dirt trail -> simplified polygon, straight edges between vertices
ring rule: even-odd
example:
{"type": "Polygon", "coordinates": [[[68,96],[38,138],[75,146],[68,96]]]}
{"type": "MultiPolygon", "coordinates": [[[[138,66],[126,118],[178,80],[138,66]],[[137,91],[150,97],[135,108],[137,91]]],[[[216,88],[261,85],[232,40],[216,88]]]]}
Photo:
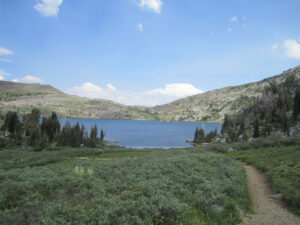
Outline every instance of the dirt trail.
{"type": "Polygon", "coordinates": [[[242,215],[243,225],[300,225],[300,218],[285,208],[280,200],[276,200],[272,198],[272,191],[269,185],[268,185],[266,177],[262,173],[252,166],[244,165],[246,171],[247,177],[247,183],[249,192],[252,202],[254,213],[242,215]]]}

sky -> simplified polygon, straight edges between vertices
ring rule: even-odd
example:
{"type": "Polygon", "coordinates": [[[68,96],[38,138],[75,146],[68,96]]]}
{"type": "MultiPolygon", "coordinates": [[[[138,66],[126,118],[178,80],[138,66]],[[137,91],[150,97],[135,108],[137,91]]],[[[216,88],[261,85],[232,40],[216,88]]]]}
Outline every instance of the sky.
{"type": "Polygon", "coordinates": [[[0,0],[0,80],[19,82],[49,84],[67,93],[86,97],[110,99],[123,104],[152,106],[166,103],[184,97],[227,86],[238,85],[258,81],[277,74],[300,64],[300,0],[212,0],[208,1],[198,0],[0,0]]]}

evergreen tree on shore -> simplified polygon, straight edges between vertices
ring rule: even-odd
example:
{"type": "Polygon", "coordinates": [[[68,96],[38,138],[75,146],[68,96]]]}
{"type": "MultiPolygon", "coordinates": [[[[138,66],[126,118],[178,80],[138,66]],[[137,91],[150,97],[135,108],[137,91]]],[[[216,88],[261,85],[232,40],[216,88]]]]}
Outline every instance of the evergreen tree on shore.
{"type": "Polygon", "coordinates": [[[17,128],[19,128],[18,123],[19,125],[19,121],[18,114],[15,112],[13,112],[9,111],[5,116],[4,124],[3,125],[1,129],[4,130],[8,130],[10,134],[11,137],[14,137],[17,131],[17,128]]]}
{"type": "Polygon", "coordinates": [[[39,151],[51,144],[61,146],[67,146],[78,147],[82,145],[92,147],[96,147],[99,142],[104,140],[105,133],[101,129],[100,138],[98,138],[98,130],[96,125],[91,129],[90,136],[85,129],[84,125],[80,125],[78,122],[75,126],[71,126],[70,121],[60,130],[60,124],[56,113],[54,111],[49,118],[45,117],[40,123],[40,114],[39,110],[34,108],[31,113],[28,114],[23,117],[23,120],[19,120],[19,115],[15,112],[7,112],[4,118],[4,123],[0,129],[7,132],[4,133],[9,133],[9,141],[3,141],[0,143],[13,144],[25,144],[38,147],[39,151]]]}
{"type": "Polygon", "coordinates": [[[96,146],[98,142],[98,136],[97,138],[98,134],[98,130],[96,125],[92,128],[91,129],[90,135],[89,137],[88,146],[91,147],[96,147],[96,146]]]}
{"type": "Polygon", "coordinates": [[[103,130],[101,128],[100,137],[100,141],[103,142],[104,140],[105,134],[103,130]]]}

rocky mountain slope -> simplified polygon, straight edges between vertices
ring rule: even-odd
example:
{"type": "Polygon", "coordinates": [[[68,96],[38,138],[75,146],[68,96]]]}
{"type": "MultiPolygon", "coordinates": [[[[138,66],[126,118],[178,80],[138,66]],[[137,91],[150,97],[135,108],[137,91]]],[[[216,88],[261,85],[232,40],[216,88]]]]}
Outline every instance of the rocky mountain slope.
{"type": "Polygon", "coordinates": [[[33,107],[39,108],[43,116],[48,116],[53,111],[57,112],[60,117],[75,117],[94,118],[117,119],[142,119],[146,120],[157,119],[147,111],[145,107],[139,107],[127,106],[107,100],[99,99],[91,99],[68,95],[48,85],[15,83],[4,81],[0,81],[0,114],[3,114],[8,111],[18,111],[20,115],[30,112],[33,107]]]}
{"type": "Polygon", "coordinates": [[[168,104],[154,107],[150,109],[150,112],[157,115],[161,120],[172,121],[178,121],[182,120],[187,121],[205,121],[222,122],[225,114],[230,113],[230,114],[235,113],[242,112],[244,108],[261,96],[264,89],[270,82],[280,83],[284,82],[287,77],[292,76],[299,80],[300,76],[300,65],[294,68],[284,72],[282,74],[257,82],[238,86],[226,87],[221,89],[210,91],[175,101],[168,104]]]}
{"type": "Polygon", "coordinates": [[[48,85],[32,84],[23,84],[4,81],[0,81],[0,115],[10,110],[19,111],[20,114],[27,113],[34,107],[39,108],[44,116],[49,115],[52,111],[56,111],[60,117],[79,117],[94,118],[117,119],[134,119],[153,120],[176,121],[199,121],[222,122],[225,114],[241,112],[246,107],[260,97],[265,87],[271,82],[282,83],[289,75],[300,79],[300,65],[279,75],[257,82],[239,86],[227,87],[192,96],[172,102],[168,104],[154,107],[128,106],[116,103],[115,102],[101,99],[91,99],[68,95],[48,85]]]}

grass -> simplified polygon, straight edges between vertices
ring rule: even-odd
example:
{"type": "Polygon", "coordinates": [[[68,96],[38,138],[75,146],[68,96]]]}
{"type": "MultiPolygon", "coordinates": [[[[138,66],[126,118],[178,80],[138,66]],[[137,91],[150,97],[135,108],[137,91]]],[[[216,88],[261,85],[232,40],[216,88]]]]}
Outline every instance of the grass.
{"type": "Polygon", "coordinates": [[[267,174],[270,181],[271,181],[274,192],[283,194],[283,199],[289,208],[295,212],[300,216],[300,146],[282,146],[278,147],[260,148],[250,150],[227,153],[228,155],[237,159],[253,165],[259,169],[267,174]]]}
{"type": "Polygon", "coordinates": [[[208,145],[202,147],[206,150],[221,153],[226,153],[230,149],[233,151],[238,151],[249,150],[265,148],[271,147],[298,146],[300,145],[300,137],[267,137],[263,138],[259,138],[255,139],[251,142],[245,141],[230,143],[211,143],[208,145]]]}
{"type": "Polygon", "coordinates": [[[38,148],[31,147],[25,146],[13,146],[0,150],[0,168],[5,170],[15,168],[21,168],[37,166],[42,166],[62,161],[69,160],[80,157],[93,157],[102,158],[123,157],[140,155],[150,153],[146,150],[126,149],[121,147],[111,146],[107,146],[96,149],[94,148],[83,148],[61,147],[49,147],[42,150],[38,148]]]}
{"type": "Polygon", "coordinates": [[[0,150],[0,224],[144,224],[205,224],[234,225],[240,222],[238,211],[240,209],[249,210],[250,202],[245,181],[245,174],[243,168],[237,163],[225,156],[196,149],[174,149],[140,150],[106,146],[101,149],[71,148],[50,148],[37,152],[33,149],[22,147],[0,150]]]}

